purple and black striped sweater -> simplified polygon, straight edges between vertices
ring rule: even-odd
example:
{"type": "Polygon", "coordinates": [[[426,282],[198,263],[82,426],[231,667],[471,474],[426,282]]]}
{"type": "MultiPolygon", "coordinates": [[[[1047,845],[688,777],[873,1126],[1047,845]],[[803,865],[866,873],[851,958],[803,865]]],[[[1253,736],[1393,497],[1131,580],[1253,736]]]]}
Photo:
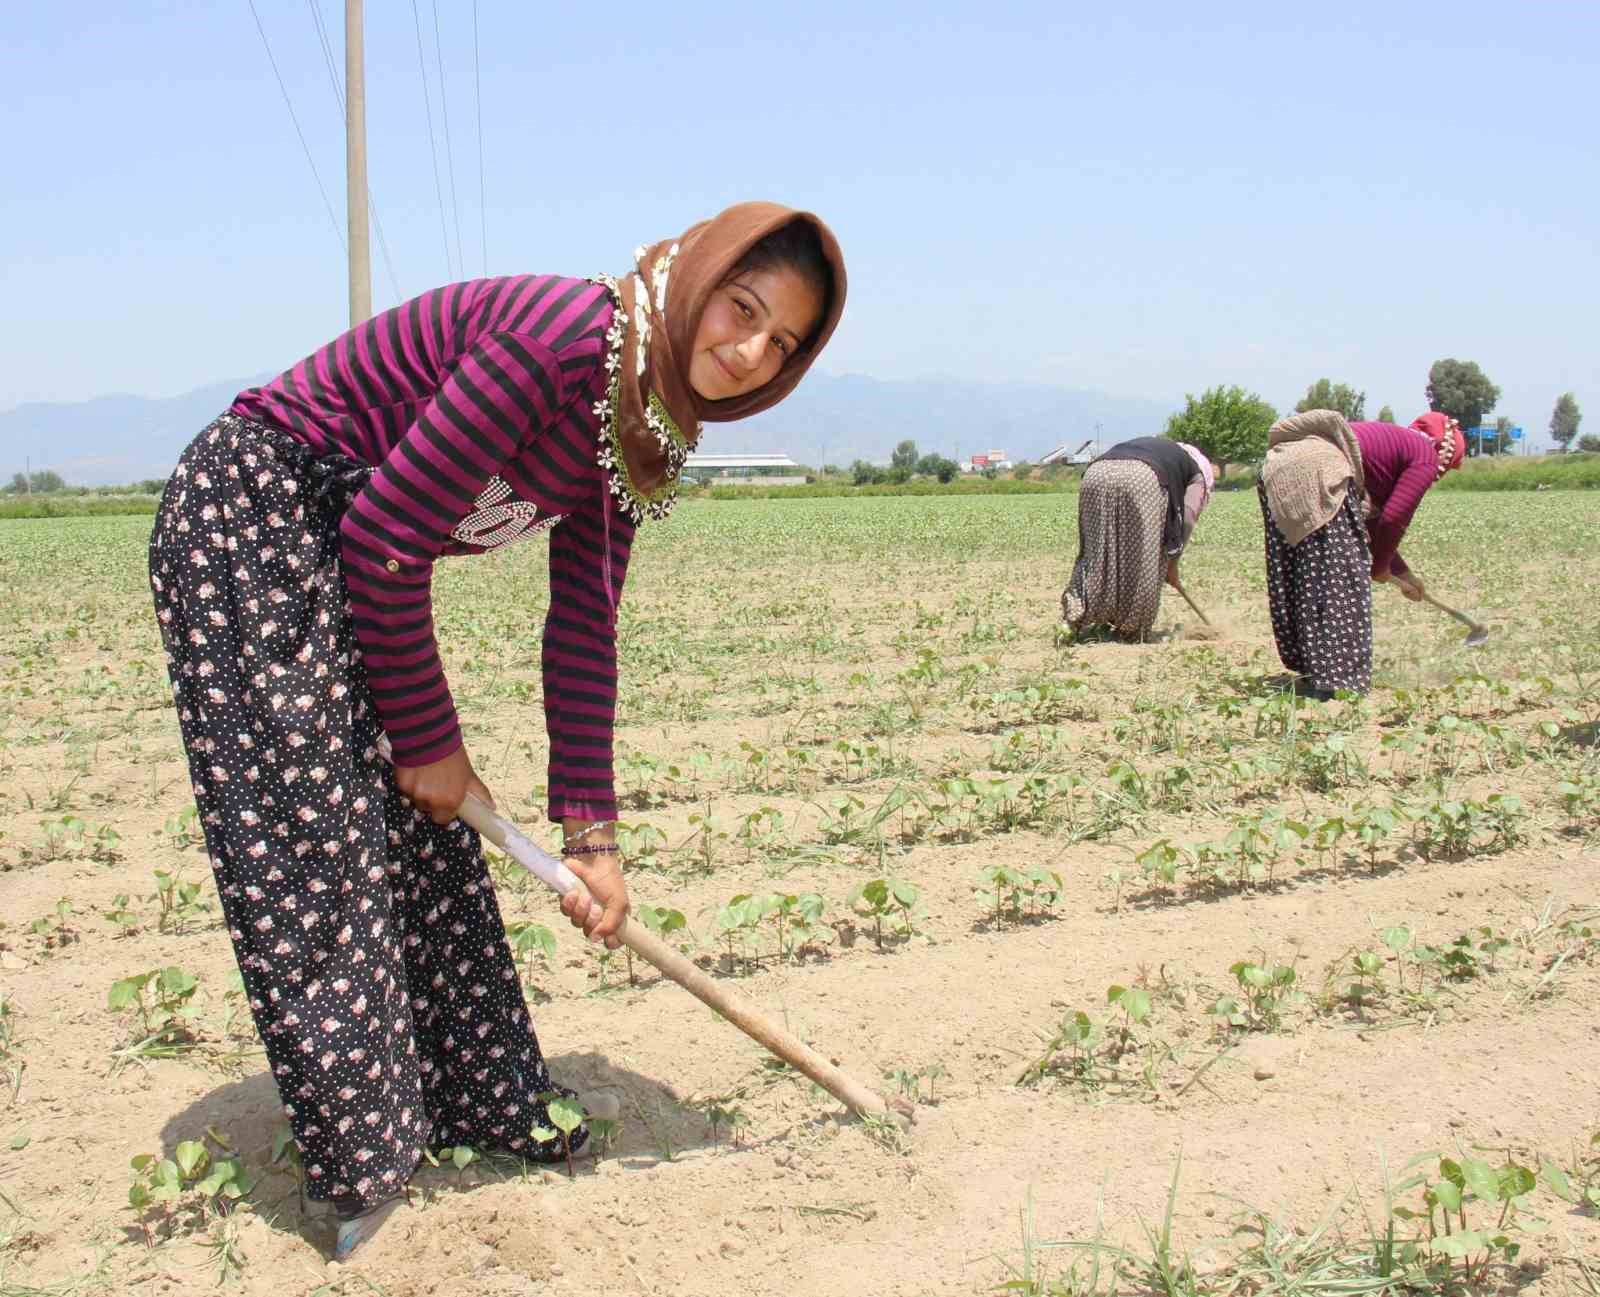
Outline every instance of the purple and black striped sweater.
{"type": "Polygon", "coordinates": [[[617,675],[614,609],[619,599],[636,526],[612,502],[596,456],[601,423],[592,408],[606,390],[606,334],[614,309],[607,288],[579,278],[518,276],[456,283],[418,296],[354,328],[270,382],[239,394],[232,412],[289,431],[320,452],[338,452],[376,468],[341,523],[343,566],[372,695],[399,764],[415,766],[443,758],[462,745],[458,721],[435,641],[431,603],[432,564],[443,554],[478,553],[552,527],[549,549],[551,598],[542,653],[549,759],[550,816],[590,819],[615,817],[612,747],[617,675]]]}

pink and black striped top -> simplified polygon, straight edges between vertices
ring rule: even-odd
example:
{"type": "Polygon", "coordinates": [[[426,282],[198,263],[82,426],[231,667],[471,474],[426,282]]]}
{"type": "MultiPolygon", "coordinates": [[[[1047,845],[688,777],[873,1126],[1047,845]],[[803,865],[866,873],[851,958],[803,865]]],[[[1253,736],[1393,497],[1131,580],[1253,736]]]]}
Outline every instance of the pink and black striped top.
{"type": "Polygon", "coordinates": [[[1424,433],[1387,423],[1368,421],[1349,425],[1361,449],[1367,496],[1375,515],[1369,521],[1373,576],[1408,575],[1410,570],[1397,548],[1426,492],[1438,478],[1437,449],[1424,433]]]}
{"type": "Polygon", "coordinates": [[[614,818],[612,748],[617,676],[614,610],[620,595],[636,526],[612,503],[597,457],[600,422],[592,408],[606,388],[606,334],[614,309],[608,289],[580,278],[518,276],[462,282],[424,293],[347,332],[272,381],[239,394],[232,412],[288,431],[321,452],[338,452],[376,468],[341,523],[343,566],[372,695],[399,764],[419,765],[443,758],[461,746],[459,724],[434,635],[431,593],[432,566],[440,555],[481,552],[549,528],[550,603],[542,649],[551,817],[614,818]]]}

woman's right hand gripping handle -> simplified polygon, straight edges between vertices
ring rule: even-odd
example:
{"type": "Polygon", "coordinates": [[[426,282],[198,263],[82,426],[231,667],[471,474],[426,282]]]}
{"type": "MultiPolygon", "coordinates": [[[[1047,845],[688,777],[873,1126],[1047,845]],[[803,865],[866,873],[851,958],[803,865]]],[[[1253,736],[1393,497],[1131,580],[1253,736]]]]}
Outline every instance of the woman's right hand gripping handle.
{"type": "Polygon", "coordinates": [[[394,771],[394,784],[402,794],[427,813],[435,823],[443,825],[456,818],[468,792],[473,793],[492,808],[496,805],[490,792],[477,776],[464,747],[437,761],[419,766],[395,766],[394,771]]]}

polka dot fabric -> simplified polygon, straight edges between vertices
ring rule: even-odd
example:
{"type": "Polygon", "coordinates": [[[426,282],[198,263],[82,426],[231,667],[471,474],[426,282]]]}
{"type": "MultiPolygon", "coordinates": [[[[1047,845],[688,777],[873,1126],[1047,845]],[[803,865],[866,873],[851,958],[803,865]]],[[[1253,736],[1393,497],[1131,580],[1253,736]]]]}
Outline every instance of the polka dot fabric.
{"type": "Polygon", "coordinates": [[[1063,619],[1075,630],[1102,624],[1124,639],[1140,639],[1151,631],[1159,610],[1164,569],[1161,546],[1166,514],[1166,494],[1152,468],[1135,461],[1110,461],[1091,465],[1084,475],[1079,494],[1079,552],[1069,585],[1062,595],[1063,619]]]}
{"type": "Polygon", "coordinates": [[[1281,661],[1288,670],[1306,677],[1312,689],[1328,694],[1341,689],[1364,694],[1371,688],[1373,639],[1370,548],[1353,489],[1333,519],[1292,548],[1272,518],[1264,484],[1257,482],[1264,522],[1268,593],[1273,632],[1281,661]]]}
{"type": "Polygon", "coordinates": [[[529,1130],[549,1124],[539,1094],[553,1089],[521,991],[477,835],[459,822],[438,827],[397,792],[377,749],[380,731],[354,637],[339,562],[338,506],[312,497],[328,467],[286,434],[226,415],[201,433],[185,452],[162,497],[150,548],[150,577],[196,798],[224,915],[257,1027],[301,1153],[311,1196],[355,1209],[390,1197],[407,1181],[425,1147],[461,1144],[512,1151],[540,1161],[561,1157],[558,1141],[534,1141],[529,1130]]]}

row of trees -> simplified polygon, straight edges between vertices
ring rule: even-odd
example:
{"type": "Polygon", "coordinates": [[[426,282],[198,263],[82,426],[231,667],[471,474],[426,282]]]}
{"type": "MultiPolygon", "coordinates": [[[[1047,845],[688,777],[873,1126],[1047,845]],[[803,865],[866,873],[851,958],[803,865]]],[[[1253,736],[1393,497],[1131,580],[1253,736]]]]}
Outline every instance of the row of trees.
{"type": "Polygon", "coordinates": [[[58,473],[49,470],[44,470],[27,474],[19,472],[14,474],[7,490],[16,494],[44,493],[63,490],[67,485],[58,473]]]}
{"type": "MultiPolygon", "coordinates": [[[[1186,396],[1186,408],[1168,419],[1167,436],[1194,444],[1219,466],[1259,462],[1265,455],[1268,431],[1279,415],[1272,405],[1256,394],[1235,386],[1210,388],[1199,397],[1186,396]]],[[[1430,367],[1426,392],[1429,408],[1452,416],[1466,429],[1482,427],[1501,393],[1475,362],[1444,359],[1430,367]]],[[[1335,409],[1352,421],[1364,420],[1366,393],[1323,377],[1312,384],[1295,408],[1298,413],[1314,409],[1335,409]]],[[[1557,400],[1549,424],[1550,437],[1563,450],[1600,451],[1600,437],[1577,435],[1582,415],[1574,394],[1568,392],[1557,400]]],[[[1511,421],[1503,416],[1494,421],[1494,435],[1469,438],[1468,454],[1503,454],[1512,447],[1511,421]]],[[[1385,404],[1375,416],[1380,422],[1396,422],[1393,409],[1385,404]]]]}
{"type": "Polygon", "coordinates": [[[892,453],[888,469],[857,459],[849,470],[855,485],[873,485],[885,483],[903,483],[915,476],[934,477],[943,484],[953,480],[960,470],[957,462],[934,453],[921,455],[914,440],[907,439],[900,442],[892,453]]]}

